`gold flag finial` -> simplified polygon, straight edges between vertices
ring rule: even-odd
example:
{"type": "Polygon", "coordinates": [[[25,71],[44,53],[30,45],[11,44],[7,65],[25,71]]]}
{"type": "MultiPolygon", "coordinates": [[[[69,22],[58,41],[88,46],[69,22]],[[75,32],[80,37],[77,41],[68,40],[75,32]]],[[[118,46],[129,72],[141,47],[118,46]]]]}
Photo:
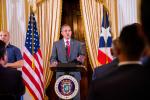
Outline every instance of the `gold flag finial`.
{"type": "Polygon", "coordinates": [[[43,2],[45,0],[28,0],[30,6],[33,12],[36,12],[37,8],[37,5],[43,2]]]}
{"type": "Polygon", "coordinates": [[[103,0],[96,0],[96,2],[103,3],[105,1],[103,0]]]}
{"type": "Polygon", "coordinates": [[[97,0],[101,3],[103,3],[103,0],[97,0]]]}
{"type": "Polygon", "coordinates": [[[95,0],[98,2],[102,4],[105,10],[109,13],[109,12],[108,8],[106,4],[106,0],[95,0]]]}

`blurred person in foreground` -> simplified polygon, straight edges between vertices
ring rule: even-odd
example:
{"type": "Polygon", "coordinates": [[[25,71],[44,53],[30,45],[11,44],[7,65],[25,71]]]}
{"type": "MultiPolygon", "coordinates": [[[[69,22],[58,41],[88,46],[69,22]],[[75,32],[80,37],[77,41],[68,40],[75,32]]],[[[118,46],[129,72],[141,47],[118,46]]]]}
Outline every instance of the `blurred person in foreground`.
{"type": "Polygon", "coordinates": [[[108,74],[112,72],[114,69],[115,71],[117,64],[118,66],[119,61],[117,56],[117,52],[116,49],[118,45],[118,38],[114,40],[113,39],[111,50],[110,48],[111,52],[111,53],[113,57],[113,58],[112,62],[111,62],[107,64],[105,64],[94,69],[93,76],[92,75],[92,80],[94,80],[98,78],[103,77],[108,74]]]}
{"type": "Polygon", "coordinates": [[[146,53],[144,57],[143,56],[144,62],[143,61],[144,66],[145,70],[144,68],[145,75],[146,81],[147,79],[147,84],[144,86],[148,87],[144,90],[147,91],[149,91],[147,94],[147,95],[150,100],[150,95],[149,97],[150,93],[150,10],[149,11],[150,7],[150,1],[148,0],[141,0],[141,21],[144,32],[143,33],[146,43],[146,48],[147,46],[146,51],[146,53]]]}
{"type": "Polygon", "coordinates": [[[0,100],[20,100],[22,95],[25,93],[25,86],[22,79],[22,72],[12,68],[7,68],[3,66],[7,63],[7,58],[5,44],[4,42],[0,40],[0,81],[1,79],[0,84],[0,100]]]}
{"type": "Polygon", "coordinates": [[[146,100],[147,97],[148,99],[147,91],[145,91],[147,82],[147,80],[145,80],[145,73],[143,70],[143,66],[141,61],[140,60],[142,54],[144,50],[145,46],[144,40],[142,36],[142,32],[141,25],[136,23],[129,25],[124,27],[121,32],[119,39],[119,45],[117,49],[119,63],[116,67],[118,68],[112,72],[104,77],[103,78],[99,78],[93,81],[91,84],[89,91],[88,100],[138,100],[136,99],[142,100],[146,100]]]}
{"type": "Polygon", "coordinates": [[[147,46],[146,51],[147,51],[145,55],[144,64],[148,71],[150,70],[150,9],[149,11],[150,7],[150,1],[148,0],[141,0],[141,22],[143,27],[145,40],[146,40],[146,48],[147,46]]]}

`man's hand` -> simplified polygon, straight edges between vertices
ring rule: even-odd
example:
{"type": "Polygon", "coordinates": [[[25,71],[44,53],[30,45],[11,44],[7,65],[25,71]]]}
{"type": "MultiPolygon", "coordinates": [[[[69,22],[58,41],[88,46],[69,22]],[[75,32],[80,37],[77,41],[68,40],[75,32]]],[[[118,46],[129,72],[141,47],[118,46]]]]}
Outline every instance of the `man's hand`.
{"type": "Polygon", "coordinates": [[[51,65],[52,67],[56,67],[58,64],[58,62],[56,61],[52,62],[51,65]]]}
{"type": "Polygon", "coordinates": [[[82,62],[80,63],[84,63],[85,57],[86,56],[81,55],[77,57],[77,61],[82,62]]]}
{"type": "Polygon", "coordinates": [[[6,68],[8,67],[6,63],[5,65],[2,66],[6,68]]]}

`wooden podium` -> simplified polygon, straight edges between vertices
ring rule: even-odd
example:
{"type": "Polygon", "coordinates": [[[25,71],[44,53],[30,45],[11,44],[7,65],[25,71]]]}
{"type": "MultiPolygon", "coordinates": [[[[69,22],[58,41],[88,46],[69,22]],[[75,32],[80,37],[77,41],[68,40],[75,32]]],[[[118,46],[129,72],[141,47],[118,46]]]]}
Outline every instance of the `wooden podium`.
{"type": "Polygon", "coordinates": [[[54,75],[52,79],[51,83],[48,88],[50,91],[46,91],[46,94],[49,98],[49,100],[58,100],[58,97],[54,91],[54,85],[56,81],[56,72],[64,72],[64,75],[69,75],[70,72],[80,72],[81,74],[81,80],[79,84],[80,86],[80,100],[84,100],[82,98],[86,99],[84,98],[87,94],[86,95],[87,90],[86,93],[84,90],[86,90],[85,88],[87,88],[87,84],[86,83],[87,79],[85,78],[87,70],[85,66],[81,65],[77,65],[73,63],[62,63],[60,64],[59,64],[55,67],[50,67],[50,70],[54,72],[54,75]]]}

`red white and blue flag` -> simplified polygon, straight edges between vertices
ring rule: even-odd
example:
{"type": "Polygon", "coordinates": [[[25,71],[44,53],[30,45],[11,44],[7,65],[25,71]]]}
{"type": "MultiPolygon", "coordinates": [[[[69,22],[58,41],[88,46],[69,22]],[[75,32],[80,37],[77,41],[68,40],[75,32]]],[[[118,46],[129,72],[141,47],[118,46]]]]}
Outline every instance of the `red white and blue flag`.
{"type": "Polygon", "coordinates": [[[100,64],[106,64],[112,61],[113,58],[110,51],[111,46],[112,42],[112,36],[111,38],[110,28],[108,15],[105,9],[103,7],[103,18],[102,23],[101,32],[99,40],[99,44],[98,55],[98,60],[100,64]]]}
{"type": "Polygon", "coordinates": [[[28,26],[28,30],[27,30],[25,43],[23,55],[24,61],[24,66],[22,68],[23,78],[26,88],[28,89],[34,100],[44,100],[44,84],[43,69],[43,65],[42,54],[40,49],[39,34],[38,36],[37,26],[34,14],[35,13],[31,13],[30,16],[28,26]]]}

